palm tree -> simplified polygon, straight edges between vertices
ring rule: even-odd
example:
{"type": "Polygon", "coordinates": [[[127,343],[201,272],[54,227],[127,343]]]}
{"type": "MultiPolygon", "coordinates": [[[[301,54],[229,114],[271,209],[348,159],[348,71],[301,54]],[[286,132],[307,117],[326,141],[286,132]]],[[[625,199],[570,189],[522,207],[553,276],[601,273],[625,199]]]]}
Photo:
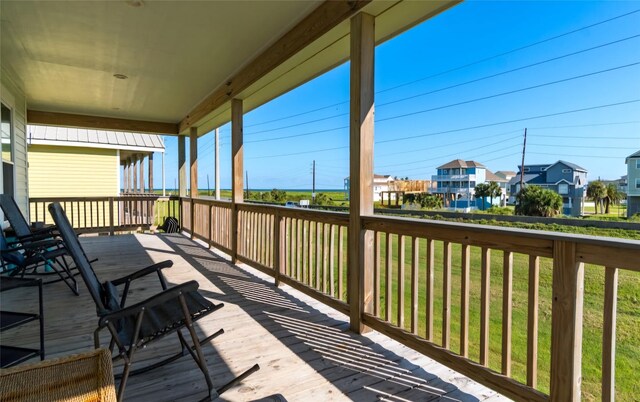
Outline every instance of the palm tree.
{"type": "Polygon", "coordinates": [[[587,197],[593,199],[595,204],[595,212],[597,215],[597,208],[599,204],[602,215],[604,212],[602,202],[604,198],[605,198],[607,194],[607,190],[604,184],[600,181],[593,181],[588,184],[587,189],[587,197]]]}
{"type": "Polygon", "coordinates": [[[481,183],[476,185],[474,189],[474,193],[476,198],[480,197],[482,200],[482,210],[485,210],[485,197],[487,197],[491,195],[490,190],[490,185],[486,183],[481,183]]]}
{"type": "Polygon", "coordinates": [[[605,205],[605,213],[608,214],[610,213],[610,204],[617,205],[622,198],[622,193],[619,192],[617,186],[613,183],[609,183],[606,188],[606,196],[604,197],[605,205]]]}
{"type": "Polygon", "coordinates": [[[493,205],[493,201],[494,197],[498,197],[502,194],[502,190],[497,182],[491,181],[489,184],[489,189],[490,203],[492,207],[493,205]]]}

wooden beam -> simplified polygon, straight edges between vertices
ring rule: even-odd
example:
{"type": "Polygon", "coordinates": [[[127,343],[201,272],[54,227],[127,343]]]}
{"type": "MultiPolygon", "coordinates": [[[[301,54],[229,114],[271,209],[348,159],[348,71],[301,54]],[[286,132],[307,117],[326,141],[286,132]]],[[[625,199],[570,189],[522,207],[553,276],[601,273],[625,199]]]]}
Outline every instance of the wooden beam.
{"type": "Polygon", "coordinates": [[[243,105],[242,100],[237,99],[233,99],[231,103],[232,109],[232,140],[231,138],[232,146],[232,202],[231,237],[231,257],[232,263],[236,263],[238,250],[238,210],[237,205],[243,203],[243,105]]]}
{"type": "Polygon", "coordinates": [[[178,134],[178,124],[174,123],[170,123],[147,121],[122,119],[116,118],[96,116],[61,113],[32,110],[27,110],[27,120],[28,124],[39,125],[44,125],[72,127],[133,132],[144,132],[158,134],[178,134]]]}
{"type": "Polygon", "coordinates": [[[191,127],[190,132],[190,193],[190,198],[198,198],[198,157],[197,152],[198,132],[197,127],[191,127]]]}
{"type": "Polygon", "coordinates": [[[186,140],[184,136],[178,136],[178,181],[179,193],[180,197],[185,197],[187,193],[186,190],[186,140]]]}
{"type": "Polygon", "coordinates": [[[375,19],[372,15],[361,13],[351,18],[351,44],[350,99],[350,191],[349,258],[348,278],[350,310],[350,329],[358,333],[368,331],[362,321],[363,313],[371,313],[373,305],[373,231],[362,229],[362,216],[373,215],[373,156],[374,134],[374,69],[375,33],[374,25],[375,19]]]}
{"type": "Polygon", "coordinates": [[[233,98],[268,73],[342,22],[349,18],[366,5],[372,0],[326,0],[299,23],[263,52],[224,84],[215,89],[209,96],[194,108],[179,124],[179,133],[187,130],[205,116],[233,98]]]}
{"type": "Polygon", "coordinates": [[[132,168],[133,166],[132,176],[133,180],[132,185],[132,192],[137,192],[138,186],[138,161],[136,156],[134,155],[132,158],[132,168]]]}

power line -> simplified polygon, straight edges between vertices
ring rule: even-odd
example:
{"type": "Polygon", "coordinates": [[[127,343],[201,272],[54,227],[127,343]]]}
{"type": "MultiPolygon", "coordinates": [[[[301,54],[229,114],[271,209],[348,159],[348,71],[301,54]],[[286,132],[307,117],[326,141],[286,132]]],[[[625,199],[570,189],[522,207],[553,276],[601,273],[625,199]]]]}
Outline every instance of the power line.
{"type": "MultiPolygon", "coordinates": [[[[577,109],[566,111],[540,115],[510,120],[467,127],[458,129],[454,129],[440,132],[441,133],[451,133],[495,126],[543,118],[569,114],[593,110],[610,107],[620,106],[622,105],[640,102],[640,99],[635,99],[626,101],[590,107],[577,109]]],[[[405,137],[375,142],[378,143],[383,143],[399,141],[412,139],[431,136],[433,133],[424,134],[405,137]]]]}
{"type": "MultiPolygon", "coordinates": [[[[383,107],[429,95],[451,89],[471,84],[511,73],[576,55],[615,44],[640,37],[640,33],[632,36],[617,40],[574,52],[544,60],[523,66],[471,80],[406,97],[392,101],[378,104],[377,107],[383,107]]],[[[348,112],[312,120],[255,132],[245,134],[251,135],[267,133],[301,126],[328,120],[349,115],[348,112]]],[[[514,91],[517,92],[537,88],[540,86],[535,86],[514,91]]],[[[540,85],[541,86],[550,85],[563,82],[563,80],[540,85]]],[[[505,95],[515,92],[506,92],[506,93],[490,96],[492,97],[505,95]]],[[[570,78],[573,79],[583,78],[590,75],[585,75],[570,78]]],[[[611,71],[613,70],[605,70],[591,74],[591,75],[611,71]]],[[[457,106],[458,104],[454,104],[446,107],[457,106]]],[[[478,100],[489,99],[487,98],[479,98],[478,100]]],[[[621,68],[629,67],[629,65],[620,67],[621,68]]],[[[317,110],[327,109],[325,108],[315,109],[317,110]]],[[[460,103],[461,105],[468,102],[460,103]]],[[[274,122],[279,120],[271,120],[274,122]]],[[[437,108],[431,110],[438,110],[437,108]]],[[[303,114],[301,113],[295,116],[303,114]]]]}
{"type": "Polygon", "coordinates": [[[417,111],[376,120],[376,122],[382,122],[416,115],[462,105],[490,99],[543,87],[588,77],[621,69],[632,67],[640,64],[639,62],[632,63],[607,69],[580,75],[536,85],[522,88],[486,96],[469,100],[436,107],[417,111]]]}
{"type": "Polygon", "coordinates": [[[418,152],[427,151],[440,148],[447,147],[454,145],[464,144],[472,142],[481,141],[485,141],[487,137],[496,138],[522,131],[519,129],[517,130],[510,130],[510,131],[497,134],[490,134],[486,136],[470,140],[465,140],[457,142],[450,142],[446,144],[426,147],[424,148],[413,149],[390,153],[385,153],[377,156],[383,157],[400,154],[405,155],[409,153],[413,153],[418,152]]]}
{"type": "Polygon", "coordinates": [[[640,123],[640,121],[626,121],[622,122],[618,122],[596,123],[590,124],[570,125],[552,126],[530,127],[529,130],[533,129],[538,130],[554,129],[563,128],[573,128],[590,127],[594,127],[612,125],[619,125],[636,124],[640,123]]]}
{"type": "MultiPolygon", "coordinates": [[[[572,145],[568,145],[548,144],[531,144],[529,145],[536,146],[546,147],[563,148],[573,148],[594,149],[624,149],[628,150],[629,148],[630,147],[626,147],[604,146],[590,146],[572,145]]],[[[637,139],[640,140],[640,138],[637,139]]]]}
{"type": "MultiPolygon", "coordinates": [[[[588,155],[566,154],[562,154],[563,156],[580,157],[584,157],[600,159],[617,159],[624,158],[624,156],[612,156],[592,155],[588,155]]],[[[558,154],[547,153],[533,152],[529,152],[530,154],[543,155],[551,156],[555,156],[558,154]]]]}
{"type": "MultiPolygon", "coordinates": [[[[438,155],[437,157],[418,160],[418,161],[405,162],[393,164],[384,165],[378,166],[382,168],[386,167],[403,166],[419,163],[422,163],[426,161],[435,160],[453,156],[457,155],[463,152],[468,152],[468,150],[457,150],[456,152],[451,154],[445,155],[438,155]]],[[[478,147],[474,147],[473,150],[486,148],[512,140],[521,138],[518,135],[517,137],[513,137],[506,140],[501,140],[478,147]]],[[[447,147],[456,144],[445,144],[447,145],[442,145],[438,147],[433,148],[438,148],[447,147]]]]}
{"type": "MultiPolygon", "coordinates": [[[[639,9],[588,25],[554,36],[497,54],[446,70],[434,74],[378,91],[375,94],[379,94],[407,86],[432,78],[443,75],[478,64],[506,55],[516,52],[576,33],[588,29],[619,19],[638,13],[640,9],[639,9]]],[[[350,100],[344,100],[330,105],[291,115],[262,122],[252,124],[251,126],[256,126],[275,122],[297,117],[345,104],[350,100]]]]}
{"type": "MultiPolygon", "coordinates": [[[[635,66],[640,64],[639,62],[632,63],[607,69],[580,75],[536,85],[486,96],[469,100],[417,111],[376,120],[376,122],[382,122],[416,115],[472,103],[530,90],[583,78],[635,66]]],[[[250,141],[245,141],[245,143],[266,142],[293,138],[346,129],[350,126],[342,126],[333,128],[304,133],[250,141]]]]}
{"type": "MultiPolygon", "coordinates": [[[[428,137],[441,134],[445,134],[465,131],[513,123],[563,115],[619,106],[640,102],[640,99],[634,99],[625,101],[589,107],[540,115],[484,124],[436,132],[422,134],[379,141],[374,142],[378,144],[401,141],[424,137],[428,137]]],[[[249,159],[259,159],[307,154],[318,152],[323,152],[342,149],[348,149],[350,146],[335,147],[292,153],[273,155],[267,155],[256,157],[246,158],[249,159]]],[[[298,134],[298,136],[313,134],[311,133],[298,134]]]]}
{"type": "Polygon", "coordinates": [[[612,139],[619,140],[640,140],[640,137],[637,136],[633,137],[621,137],[601,136],[597,137],[587,136],[578,136],[564,135],[560,136],[548,135],[543,135],[535,134],[535,137],[560,139],[569,138],[588,140],[594,139],[603,140],[614,140],[612,139]]]}
{"type": "Polygon", "coordinates": [[[543,64],[583,53],[604,47],[640,37],[640,33],[629,37],[585,49],[560,56],[548,59],[527,65],[486,76],[460,83],[430,91],[421,93],[408,97],[380,104],[377,106],[381,107],[417,98],[435,93],[454,88],[470,84],[497,77],[543,64]]]}
{"type": "Polygon", "coordinates": [[[557,39],[597,26],[634,14],[640,12],[640,8],[630,12],[614,17],[576,29],[532,43],[513,49],[466,64],[443,71],[415,80],[379,91],[378,93],[386,92],[410,85],[429,79],[433,78],[453,72],[478,64],[503,56],[510,54],[544,43],[557,39]]]}

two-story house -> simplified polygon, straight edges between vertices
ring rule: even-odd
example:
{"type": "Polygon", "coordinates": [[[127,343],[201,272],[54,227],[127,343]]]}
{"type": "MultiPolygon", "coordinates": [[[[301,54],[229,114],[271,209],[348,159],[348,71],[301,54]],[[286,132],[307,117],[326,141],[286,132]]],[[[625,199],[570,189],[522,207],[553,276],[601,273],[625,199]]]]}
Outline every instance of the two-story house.
{"type": "MultiPolygon", "coordinates": [[[[437,168],[437,175],[432,176],[432,181],[436,184],[433,193],[442,195],[445,201],[445,206],[453,208],[460,208],[464,209],[489,205],[489,199],[485,199],[484,205],[481,199],[476,199],[474,190],[476,185],[488,182],[494,181],[503,187],[508,181],[491,172],[481,163],[474,161],[467,161],[456,159],[445,164],[437,168]]],[[[497,206],[501,203],[501,197],[498,197],[493,200],[497,206]]]]}
{"type": "Polygon", "coordinates": [[[636,214],[640,213],[640,151],[638,151],[624,159],[627,166],[627,216],[630,217],[636,214]]]}
{"type": "Polygon", "coordinates": [[[511,179],[509,183],[511,191],[511,202],[515,202],[515,197],[520,190],[521,175],[524,174],[523,181],[525,185],[536,185],[553,191],[559,194],[563,197],[563,215],[579,216],[582,212],[583,202],[586,191],[587,177],[587,170],[575,164],[560,160],[552,164],[544,164],[524,165],[524,169],[519,167],[517,175],[511,179]]]}
{"type": "MultiPolygon", "coordinates": [[[[395,179],[390,175],[384,175],[374,174],[373,183],[373,201],[377,202],[381,201],[381,192],[387,192],[391,190],[391,184],[395,179]]],[[[349,200],[350,182],[350,178],[348,177],[344,179],[344,188],[346,199],[349,200]]],[[[395,194],[391,194],[391,199],[395,201],[395,194]]]]}

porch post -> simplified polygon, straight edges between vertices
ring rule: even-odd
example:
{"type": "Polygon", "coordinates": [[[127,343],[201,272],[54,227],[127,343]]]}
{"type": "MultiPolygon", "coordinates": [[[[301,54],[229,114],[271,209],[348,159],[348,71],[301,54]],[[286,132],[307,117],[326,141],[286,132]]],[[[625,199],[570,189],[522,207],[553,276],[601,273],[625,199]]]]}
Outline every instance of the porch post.
{"type": "Polygon", "coordinates": [[[198,173],[197,169],[198,163],[197,147],[198,137],[198,131],[197,127],[191,127],[190,130],[190,195],[191,198],[198,198],[198,173]]]}
{"type": "Polygon", "coordinates": [[[219,130],[217,127],[215,130],[215,145],[214,143],[215,149],[215,199],[220,201],[220,179],[219,148],[219,130]]]}
{"type": "Polygon", "coordinates": [[[550,402],[577,402],[581,400],[581,391],[582,375],[581,371],[584,283],[584,265],[576,255],[576,244],[571,242],[556,240],[553,246],[553,278],[552,287],[553,291],[552,306],[550,394],[550,402]]]}
{"type": "Polygon", "coordinates": [[[154,189],[153,184],[153,153],[148,154],[148,182],[149,192],[152,193],[154,189]]]}
{"type": "Polygon", "coordinates": [[[129,186],[129,172],[128,159],[125,159],[123,166],[123,184],[124,190],[123,188],[124,193],[126,193],[130,190],[128,190],[129,186]]]}
{"type": "Polygon", "coordinates": [[[132,156],[132,165],[133,169],[132,173],[133,181],[132,192],[137,192],[138,186],[138,178],[137,173],[138,169],[138,160],[136,155],[132,156]]]}
{"type": "Polygon", "coordinates": [[[238,212],[237,205],[243,202],[243,102],[239,99],[232,99],[231,104],[232,126],[232,185],[232,202],[231,237],[231,255],[232,263],[236,263],[237,259],[238,233],[238,212]]]}
{"type": "Polygon", "coordinates": [[[179,197],[185,197],[187,193],[186,192],[186,161],[185,136],[178,136],[178,177],[179,197]]]}
{"type": "Polygon", "coordinates": [[[367,332],[368,328],[362,323],[362,314],[372,312],[373,232],[362,229],[362,216],[373,215],[373,156],[374,134],[374,52],[375,48],[374,27],[375,18],[370,14],[360,13],[351,18],[351,37],[350,112],[350,218],[348,242],[349,248],[348,284],[350,311],[350,330],[359,333],[367,332]]]}
{"type": "Polygon", "coordinates": [[[139,173],[140,177],[139,182],[139,191],[141,194],[145,192],[145,188],[144,169],[144,154],[140,154],[139,157],[139,173]]]}

